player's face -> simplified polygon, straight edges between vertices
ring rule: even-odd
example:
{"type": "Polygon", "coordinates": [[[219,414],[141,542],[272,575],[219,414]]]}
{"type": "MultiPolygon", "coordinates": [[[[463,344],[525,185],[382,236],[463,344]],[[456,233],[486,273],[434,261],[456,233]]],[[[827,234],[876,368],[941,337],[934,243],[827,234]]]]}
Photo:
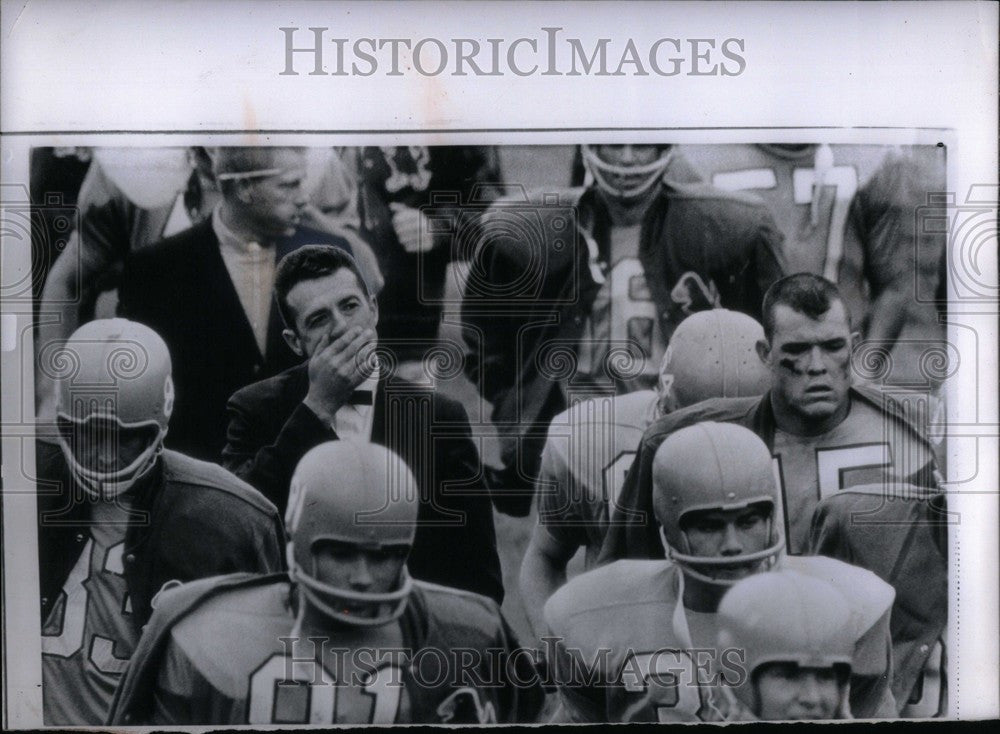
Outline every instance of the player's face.
{"type": "MultiPolygon", "coordinates": [[[[594,147],[596,154],[603,161],[612,165],[624,168],[633,168],[651,164],[661,156],[661,149],[654,145],[602,145],[594,147]]],[[[625,190],[631,188],[646,178],[648,174],[633,175],[613,173],[606,174],[609,183],[614,189],[625,190]]]]}
{"type": "MultiPolygon", "coordinates": [[[[320,544],[314,551],[315,575],[318,581],[334,587],[361,593],[383,594],[397,589],[406,558],[405,549],[365,549],[345,544],[329,542],[320,544]]],[[[375,610],[365,604],[343,610],[355,614],[372,614],[375,610]]]]}
{"type": "Polygon", "coordinates": [[[791,663],[774,663],[766,666],[757,673],[756,682],[759,707],[759,718],[763,720],[812,720],[831,719],[836,716],[841,694],[839,678],[834,668],[804,668],[791,663]]]}
{"type": "Polygon", "coordinates": [[[64,439],[71,448],[76,461],[87,470],[108,474],[114,474],[128,467],[137,460],[156,438],[157,430],[155,426],[136,428],[121,428],[115,421],[104,418],[91,418],[81,423],[59,420],[59,429],[64,439]]]}
{"type": "MultiPolygon", "coordinates": [[[[711,510],[688,512],[681,520],[681,527],[687,540],[689,555],[708,557],[735,557],[765,550],[770,544],[770,514],[765,505],[754,505],[745,508],[732,510],[711,510]]],[[[719,579],[739,579],[756,572],[762,562],[758,561],[740,566],[719,567],[712,572],[712,576],[719,579]]]]}
{"type": "Polygon", "coordinates": [[[300,354],[311,358],[324,336],[328,335],[331,343],[352,327],[375,328],[378,318],[378,311],[374,299],[366,294],[354,273],[349,268],[342,268],[319,278],[300,281],[287,292],[286,301],[295,317],[295,330],[285,330],[284,334],[293,350],[300,354]]]}
{"type": "Polygon", "coordinates": [[[774,330],[770,346],[762,350],[762,357],[772,373],[774,395],[782,406],[807,420],[821,420],[832,415],[845,405],[851,383],[850,363],[852,344],[852,336],[846,310],[840,301],[834,301],[829,310],[815,320],[780,303],[774,310],[774,330]]]}
{"type": "Polygon", "coordinates": [[[279,169],[281,173],[259,179],[250,179],[245,185],[243,199],[247,206],[254,230],[262,237],[285,237],[293,235],[302,218],[307,199],[303,185],[306,175],[306,162],[304,152],[290,150],[278,150],[273,153],[273,168],[279,169]]]}

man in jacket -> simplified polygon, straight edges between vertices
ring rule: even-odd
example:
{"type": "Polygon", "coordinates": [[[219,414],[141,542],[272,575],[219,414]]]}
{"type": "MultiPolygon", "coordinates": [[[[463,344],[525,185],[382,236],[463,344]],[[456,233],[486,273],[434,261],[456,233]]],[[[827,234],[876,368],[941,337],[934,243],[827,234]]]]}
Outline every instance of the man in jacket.
{"type": "MultiPolygon", "coordinates": [[[[306,226],[308,199],[305,187],[307,162],[306,149],[236,147],[211,150],[213,171],[221,192],[221,201],[207,219],[152,246],[133,251],[126,260],[119,288],[119,314],[152,327],[165,340],[173,357],[177,396],[169,447],[209,461],[217,461],[225,441],[225,404],[233,391],[297,363],[298,358],[281,339],[281,322],[270,296],[276,265],[283,255],[305,244],[333,244],[361,259],[361,253],[346,238],[306,226]]],[[[372,285],[379,280],[376,264],[364,272],[372,285]]]]}
{"type": "Polygon", "coordinates": [[[415,578],[479,593],[501,601],[503,591],[489,491],[482,486],[480,461],[463,406],[426,387],[404,380],[393,374],[394,355],[379,347],[376,334],[379,310],[354,260],[338,248],[308,245],[290,254],[281,262],[275,281],[275,299],[287,324],[283,334],[292,350],[306,359],[305,363],[236,392],[229,401],[228,441],[223,454],[225,466],[258,489],[282,510],[287,506],[290,481],[297,462],[314,446],[334,439],[370,442],[385,446],[401,456],[416,477],[421,495],[417,531],[409,564],[415,578]]]}
{"type": "Polygon", "coordinates": [[[238,571],[265,573],[283,569],[283,530],[276,509],[255,490],[221,468],[162,448],[174,402],[170,356],[163,341],[149,328],[122,319],[96,320],[78,329],[65,345],[63,365],[73,370],[59,379],[56,444],[40,439],[38,456],[39,560],[42,625],[43,710],[46,725],[98,725],[103,722],[112,695],[151,611],[156,593],[167,583],[238,571]]]}
{"type": "Polygon", "coordinates": [[[674,329],[688,314],[720,306],[759,318],[762,294],[782,273],[781,236],[765,206],[753,195],[723,192],[700,183],[692,169],[668,147],[649,145],[583,146],[584,161],[593,183],[586,188],[545,194],[541,201],[497,202],[484,217],[462,307],[470,350],[466,372],[493,407],[492,417],[501,439],[502,467],[491,476],[498,510],[521,516],[528,511],[549,421],[575,399],[653,388],[664,349],[674,329]]]}

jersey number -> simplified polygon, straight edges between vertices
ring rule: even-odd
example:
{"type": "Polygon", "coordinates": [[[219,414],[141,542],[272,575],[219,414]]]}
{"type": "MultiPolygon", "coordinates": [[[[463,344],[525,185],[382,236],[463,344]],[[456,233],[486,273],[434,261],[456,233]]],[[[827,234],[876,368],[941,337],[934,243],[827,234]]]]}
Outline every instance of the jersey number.
{"type": "MultiPolygon", "coordinates": [[[[65,658],[71,657],[83,647],[84,641],[91,571],[91,559],[93,544],[92,538],[86,543],[80,556],[63,587],[63,599],[55,604],[59,607],[58,634],[42,636],[42,654],[65,658]]],[[[119,675],[124,673],[129,659],[115,656],[114,651],[115,640],[93,633],[88,652],[91,663],[100,671],[107,674],[119,675]]],[[[104,563],[104,570],[122,575],[121,559],[124,543],[119,543],[109,548],[104,563]]],[[[129,612],[127,595],[121,606],[122,613],[129,612]]],[[[46,626],[52,625],[56,621],[50,616],[46,626]]]]}
{"type": "Polygon", "coordinates": [[[342,687],[331,681],[318,663],[292,663],[282,654],[275,654],[253,673],[250,679],[248,724],[292,723],[297,724],[328,725],[344,723],[394,724],[399,709],[403,686],[400,672],[387,664],[370,674],[361,691],[372,700],[368,722],[337,722],[337,695],[342,687]]]}
{"type": "MultiPolygon", "coordinates": [[[[844,477],[848,472],[869,469],[883,468],[892,466],[890,449],[888,443],[873,443],[849,447],[815,450],[819,499],[830,496],[849,486],[844,477]]],[[[775,455],[772,460],[772,466],[776,480],[784,493],[785,487],[780,457],[775,455]]]]}
{"type": "Polygon", "coordinates": [[[626,660],[622,676],[625,692],[647,694],[651,706],[655,707],[658,722],[693,720],[700,719],[703,707],[701,687],[696,683],[695,664],[690,654],[679,650],[663,650],[652,653],[633,654],[626,660]]]}

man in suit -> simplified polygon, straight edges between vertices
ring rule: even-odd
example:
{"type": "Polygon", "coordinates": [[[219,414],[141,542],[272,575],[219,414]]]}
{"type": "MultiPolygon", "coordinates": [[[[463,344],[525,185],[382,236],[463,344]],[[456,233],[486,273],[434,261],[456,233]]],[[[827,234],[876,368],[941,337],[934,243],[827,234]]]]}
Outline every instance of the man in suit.
{"type": "Polygon", "coordinates": [[[223,458],[225,466],[265,494],[283,511],[287,505],[291,475],[302,456],[313,447],[330,440],[356,440],[381,444],[401,456],[416,477],[421,496],[417,531],[409,566],[415,578],[480,593],[501,601],[503,592],[490,499],[482,483],[482,469],[463,406],[429,390],[393,376],[376,358],[378,307],[355,261],[340,248],[307,245],[284,257],[275,278],[275,301],[287,326],[282,333],[293,353],[306,358],[306,362],[234,393],[228,404],[229,428],[223,458]]]}
{"type": "MultiPolygon", "coordinates": [[[[207,219],[152,246],[131,252],[126,261],[119,291],[119,313],[153,328],[166,340],[174,362],[177,397],[169,446],[199,458],[217,461],[225,441],[225,403],[234,390],[293,365],[299,360],[281,338],[281,321],[270,296],[276,265],[283,255],[304,244],[325,243],[354,252],[347,239],[303,226],[308,199],[303,183],[307,175],[305,148],[216,148],[209,152],[223,199],[207,219]]],[[[377,265],[364,272],[377,283],[377,265]]]]}

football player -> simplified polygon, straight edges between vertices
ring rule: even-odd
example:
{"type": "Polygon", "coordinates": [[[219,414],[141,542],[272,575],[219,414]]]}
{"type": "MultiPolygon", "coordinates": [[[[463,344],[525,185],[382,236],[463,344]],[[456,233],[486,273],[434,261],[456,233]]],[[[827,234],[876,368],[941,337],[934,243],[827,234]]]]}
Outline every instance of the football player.
{"type": "MultiPolygon", "coordinates": [[[[945,234],[918,227],[917,208],[928,205],[928,194],[945,191],[945,148],[936,146],[891,147],[882,145],[745,144],[682,146],[682,152],[713,186],[730,191],[752,191],[767,203],[784,235],[783,251],[790,272],[812,272],[836,283],[862,334],[889,354],[884,379],[888,384],[924,386],[929,380],[920,355],[944,342],[944,328],[933,304],[941,278],[945,245],[945,234]]],[[[932,378],[929,388],[938,388],[940,381],[932,378]]]]}
{"type": "Polygon", "coordinates": [[[538,519],[521,565],[520,583],[525,607],[537,635],[544,631],[542,608],[546,599],[565,581],[567,564],[580,547],[585,548],[585,570],[593,567],[617,500],[617,495],[645,429],[653,420],[674,410],[713,397],[759,396],[767,389],[768,375],[754,352],[756,342],[763,337],[762,326],[747,315],[723,309],[713,309],[688,316],[675,331],[662,361],[656,390],[638,391],[615,397],[595,398],[581,402],[553,418],[542,457],[538,497],[538,519]]]}
{"type": "Polygon", "coordinates": [[[230,576],[165,592],[117,697],[110,721],[115,724],[288,724],[494,723],[532,720],[541,704],[539,681],[528,658],[512,653],[517,644],[496,603],[486,597],[412,580],[406,566],[418,510],[417,483],[403,460],[379,445],[341,440],[311,448],[296,467],[287,514],[289,576],[230,576]]]}
{"type": "Polygon", "coordinates": [[[99,725],[104,721],[114,691],[149,616],[152,598],[165,583],[237,571],[268,573],[283,568],[281,519],[275,508],[254,489],[216,465],[195,460],[162,447],[174,401],[170,356],[160,336],[145,326],[121,319],[92,321],[76,330],[52,362],[65,368],[58,380],[56,443],[49,443],[45,425],[39,424],[38,460],[39,560],[42,624],[42,681],[45,724],[55,726],[99,725]]]}
{"type": "Polygon", "coordinates": [[[697,173],[668,145],[584,145],[583,159],[592,183],[581,189],[545,193],[534,199],[497,202],[483,218],[462,309],[473,357],[466,362],[468,375],[493,406],[493,417],[502,441],[502,468],[491,477],[502,511],[523,515],[528,512],[547,428],[551,419],[575,399],[653,388],[667,342],[678,325],[692,313],[720,306],[759,317],[762,294],[783,272],[779,232],[764,204],[751,194],[724,192],[698,182],[697,173]]]}
{"type": "MultiPolygon", "coordinates": [[[[781,489],[789,553],[806,553],[812,514],[820,500],[849,487],[882,482],[895,486],[902,480],[930,494],[941,480],[933,449],[906,401],[867,386],[854,383],[850,356],[857,339],[846,305],[833,284],[814,274],[800,273],[779,280],[765,296],[764,339],[758,343],[758,353],[771,375],[771,390],[762,398],[725,398],[709,400],[660,418],[648,428],[620,494],[620,507],[651,517],[652,457],[665,437],[679,428],[707,420],[732,422],[750,428],[770,447],[781,489]]],[[[626,557],[659,557],[662,552],[654,525],[629,520],[629,524],[610,527],[601,551],[601,561],[626,557]]]]}
{"type": "Polygon", "coordinates": [[[945,637],[948,611],[947,532],[949,525],[958,521],[957,516],[948,514],[944,492],[918,500],[916,487],[895,487],[887,492],[884,485],[857,486],[821,500],[813,516],[808,552],[843,560],[868,569],[893,586],[896,593],[891,620],[894,665],[893,692],[903,718],[925,718],[944,715],[947,710],[945,637]]]}
{"type": "Polygon", "coordinates": [[[895,715],[888,677],[892,662],[888,628],[893,589],[868,571],[825,557],[785,557],[780,496],[766,445],[748,429],[731,424],[703,423],[678,430],[658,448],[653,466],[654,510],[667,560],[621,560],[577,576],[560,589],[545,604],[545,620],[556,641],[554,659],[560,697],[559,720],[578,722],[730,720],[741,716],[729,690],[718,682],[736,664],[716,650],[719,623],[718,606],[725,592],[741,578],[785,567],[832,583],[851,601],[852,677],[851,705],[860,717],[878,717],[895,715]]]}
{"type": "Polygon", "coordinates": [[[841,592],[824,580],[787,569],[748,577],[733,586],[723,598],[718,610],[719,620],[718,650],[740,650],[743,654],[741,674],[732,682],[737,699],[758,718],[764,720],[822,720],[851,718],[848,693],[853,646],[850,604],[841,592]]]}

